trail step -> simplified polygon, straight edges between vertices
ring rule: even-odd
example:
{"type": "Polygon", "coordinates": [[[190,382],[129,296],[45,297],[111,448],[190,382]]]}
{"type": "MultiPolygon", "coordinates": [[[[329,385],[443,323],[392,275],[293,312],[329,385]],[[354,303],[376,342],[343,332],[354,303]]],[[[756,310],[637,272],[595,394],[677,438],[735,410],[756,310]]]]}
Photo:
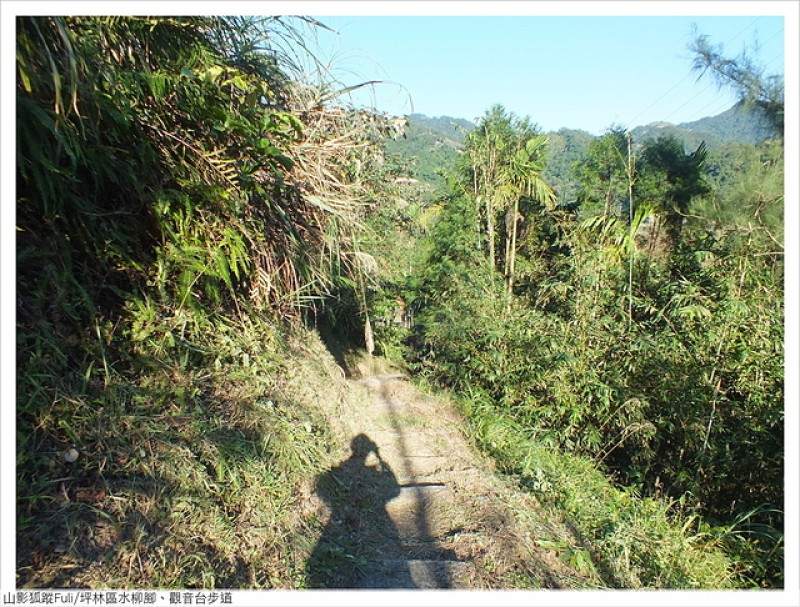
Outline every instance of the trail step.
{"type": "Polygon", "coordinates": [[[399,447],[386,441],[380,442],[376,441],[379,445],[379,449],[382,457],[391,463],[392,459],[396,461],[409,460],[419,458],[435,458],[446,459],[449,457],[436,452],[432,449],[415,448],[414,453],[407,453],[399,447]]]}
{"type": "Polygon", "coordinates": [[[403,381],[407,382],[408,380],[407,376],[396,374],[390,375],[376,375],[357,379],[356,382],[366,386],[367,388],[377,389],[381,388],[385,383],[395,381],[403,381]]]}
{"type": "Polygon", "coordinates": [[[365,575],[362,588],[402,589],[459,588],[469,587],[468,581],[473,567],[467,562],[451,560],[388,560],[369,562],[365,570],[365,575]]]}
{"type": "Polygon", "coordinates": [[[433,496],[441,493],[450,491],[449,487],[439,483],[433,485],[419,486],[401,487],[398,496],[394,498],[387,503],[387,509],[391,510],[392,508],[403,507],[412,504],[417,504],[423,501],[427,501],[433,496]]]}

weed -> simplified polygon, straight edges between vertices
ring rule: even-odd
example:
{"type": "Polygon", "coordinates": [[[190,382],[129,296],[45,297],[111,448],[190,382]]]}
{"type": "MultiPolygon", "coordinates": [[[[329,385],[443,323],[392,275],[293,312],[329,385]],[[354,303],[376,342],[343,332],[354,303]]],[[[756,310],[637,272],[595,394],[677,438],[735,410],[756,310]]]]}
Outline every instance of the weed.
{"type": "Polygon", "coordinates": [[[494,458],[501,471],[514,477],[521,487],[533,492],[544,504],[550,504],[572,528],[572,534],[579,543],[570,545],[562,540],[540,541],[541,546],[555,550],[559,559],[576,571],[590,577],[598,576],[608,588],[729,588],[737,582],[730,560],[712,538],[695,536],[685,528],[691,519],[679,513],[671,501],[653,498],[643,498],[631,491],[614,487],[591,459],[549,448],[530,438],[531,434],[509,418],[490,414],[479,405],[462,403],[461,408],[471,412],[470,433],[477,445],[494,458]]]}

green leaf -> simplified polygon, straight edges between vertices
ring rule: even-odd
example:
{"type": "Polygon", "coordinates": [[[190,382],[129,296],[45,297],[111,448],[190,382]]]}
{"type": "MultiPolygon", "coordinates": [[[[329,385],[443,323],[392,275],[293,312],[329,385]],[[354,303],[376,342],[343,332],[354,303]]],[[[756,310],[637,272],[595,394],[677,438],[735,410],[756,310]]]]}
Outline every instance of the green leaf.
{"type": "Polygon", "coordinates": [[[30,80],[26,72],[20,64],[19,57],[18,55],[17,64],[18,70],[21,81],[26,92],[31,93],[32,91],[30,80]]]}

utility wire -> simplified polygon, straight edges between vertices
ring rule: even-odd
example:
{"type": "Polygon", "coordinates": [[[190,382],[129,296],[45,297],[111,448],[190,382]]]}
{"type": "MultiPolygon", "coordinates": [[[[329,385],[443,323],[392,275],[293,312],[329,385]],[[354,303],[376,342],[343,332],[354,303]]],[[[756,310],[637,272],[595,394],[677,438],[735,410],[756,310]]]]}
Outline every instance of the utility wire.
{"type": "Polygon", "coordinates": [[[637,119],[657,104],[666,97],[679,86],[689,78],[693,74],[689,73],[681,80],[673,86],[661,96],[630,120],[630,124],[634,123],[637,119]]]}
{"type": "MultiPolygon", "coordinates": [[[[623,93],[621,93],[611,106],[616,105],[620,100],[629,94],[642,79],[645,75],[650,74],[652,70],[645,67],[623,93]]],[[[759,21],[761,17],[757,17],[743,29],[731,38],[726,44],[729,44],[735,40],[759,21]]],[[[653,64],[658,65],[661,61],[674,52],[675,51],[669,50],[656,60],[653,64]]]]}
{"type": "Polygon", "coordinates": [[[663,118],[664,121],[668,121],[673,115],[688,105],[711,88],[713,85],[713,83],[709,83],[702,89],[697,93],[691,97],[685,102],[663,118]]]}
{"type": "MultiPolygon", "coordinates": [[[[718,109],[727,109],[729,102],[727,101],[723,103],[723,105],[709,113],[703,113],[707,108],[718,103],[716,99],[697,110],[694,117],[684,122],[691,122],[707,115],[716,115],[718,109]]],[[[689,100],[670,114],[667,118],[673,115],[673,114],[681,109],[713,85],[712,82],[689,100]]],[[[783,51],[764,64],[765,67],[770,65],[783,57],[783,51]]]]}
{"type": "MultiPolygon", "coordinates": [[[[692,76],[691,70],[687,75],[658,98],[635,116],[628,122],[629,125],[633,124],[636,120],[656,105],[692,76]]],[[[757,17],[744,28],[725,43],[725,45],[729,45],[757,23],[762,17],[757,17]]],[[[676,110],[672,111],[669,115],[670,116],[694,99],[694,97],[676,110]]],[[[647,71],[646,71],[633,83],[636,84],[647,71]]],[[[632,90],[633,85],[629,85],[626,94],[632,90]]],[[[767,42],[768,42],[778,34],[774,34],[767,42]]]]}

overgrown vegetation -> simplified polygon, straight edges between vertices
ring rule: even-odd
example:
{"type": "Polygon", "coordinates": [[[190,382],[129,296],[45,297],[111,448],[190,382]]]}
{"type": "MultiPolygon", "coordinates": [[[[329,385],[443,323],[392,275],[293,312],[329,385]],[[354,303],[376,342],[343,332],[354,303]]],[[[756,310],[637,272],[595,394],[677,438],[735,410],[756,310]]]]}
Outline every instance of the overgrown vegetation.
{"type": "Polygon", "coordinates": [[[312,405],[282,389],[291,375],[286,340],[307,306],[318,305],[339,280],[353,280],[360,272],[353,260],[353,232],[364,201],[363,175],[380,151],[371,144],[384,126],[379,117],[331,103],[336,91],[301,85],[279,43],[312,22],[274,19],[39,17],[18,19],[18,185],[17,435],[18,439],[18,584],[199,587],[248,587],[301,585],[290,546],[274,550],[292,530],[290,515],[297,482],[320,465],[327,427],[312,405]]]}
{"type": "MultiPolygon", "coordinates": [[[[689,152],[674,137],[635,143],[618,129],[594,141],[578,171],[581,187],[578,206],[562,199],[548,206],[537,202],[547,195],[522,191],[518,200],[518,240],[513,245],[514,213],[507,204],[491,207],[477,185],[487,178],[478,156],[489,166],[501,154],[514,153],[510,138],[536,141],[527,124],[494,107],[478,125],[479,138],[467,139],[466,158],[431,230],[428,260],[404,284],[417,321],[408,359],[419,372],[462,395],[475,425],[500,423],[517,428],[503,445],[478,433],[480,443],[514,472],[559,489],[567,487],[557,464],[526,470],[524,452],[530,448],[535,462],[544,456],[536,444],[586,457],[623,487],[669,511],[669,499],[683,504],[686,527],[704,542],[724,547],[735,563],[738,584],[782,585],[783,411],[782,153],[779,142],[724,147],[710,163],[704,146],[689,152]],[[508,255],[516,249],[520,278],[509,285],[508,255]]],[[[503,187],[504,177],[494,174],[491,187],[503,187]]],[[[689,575],[681,584],[692,586],[698,579],[689,575]]]]}
{"type": "Polygon", "coordinates": [[[520,486],[533,493],[543,502],[556,505],[568,520],[580,542],[576,545],[555,545],[564,559],[577,569],[596,573],[607,588],[732,588],[736,583],[730,560],[719,547],[718,541],[705,525],[698,528],[696,515],[692,515],[683,500],[670,500],[652,496],[642,496],[636,489],[615,487],[592,459],[555,449],[507,415],[493,407],[470,398],[463,403],[470,420],[474,440],[495,459],[501,471],[516,478],[520,486]]]}
{"type": "MultiPolygon", "coordinates": [[[[454,147],[407,172],[380,148],[401,123],[342,103],[335,81],[310,84],[296,71],[284,42],[300,43],[313,20],[268,18],[24,17],[17,20],[17,487],[18,575],[19,586],[302,587],[311,531],[293,512],[303,482],[322,469],[335,440],[314,394],[303,388],[303,320],[352,344],[408,363],[419,375],[458,394],[476,442],[524,487],[565,514],[586,544],[564,548],[575,568],[591,568],[609,587],[716,588],[783,585],[783,148],[781,140],[708,149],[669,137],[639,141],[620,128],[592,140],[564,132],[555,149],[534,123],[495,105],[463,139],[464,151],[447,171],[429,161],[451,162],[454,147]],[[411,176],[438,183],[442,197],[409,181],[411,176]]],[[[698,41],[698,64],[736,76],[705,42],[698,41]]],[[[777,82],[769,81],[768,117],[778,126],[783,106],[777,82]]]]}

